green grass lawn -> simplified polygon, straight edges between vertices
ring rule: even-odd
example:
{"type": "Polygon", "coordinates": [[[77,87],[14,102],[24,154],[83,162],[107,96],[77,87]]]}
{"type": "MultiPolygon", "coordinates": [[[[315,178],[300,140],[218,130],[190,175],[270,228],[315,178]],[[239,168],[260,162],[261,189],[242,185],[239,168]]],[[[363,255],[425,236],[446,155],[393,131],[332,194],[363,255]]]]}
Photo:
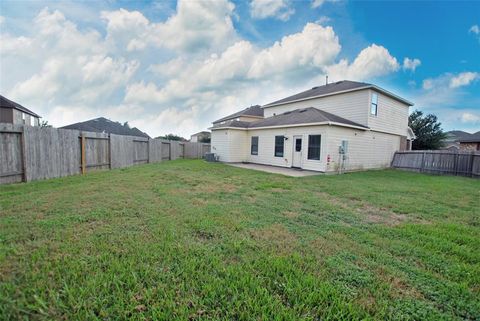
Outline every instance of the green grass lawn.
{"type": "Polygon", "coordinates": [[[421,320],[480,320],[480,181],[468,178],[432,176],[391,170],[355,173],[338,176],[320,176],[293,178],[198,161],[181,160],[30,183],[0,186],[0,319],[83,319],[218,320],[340,320],[370,319],[421,320]]]}

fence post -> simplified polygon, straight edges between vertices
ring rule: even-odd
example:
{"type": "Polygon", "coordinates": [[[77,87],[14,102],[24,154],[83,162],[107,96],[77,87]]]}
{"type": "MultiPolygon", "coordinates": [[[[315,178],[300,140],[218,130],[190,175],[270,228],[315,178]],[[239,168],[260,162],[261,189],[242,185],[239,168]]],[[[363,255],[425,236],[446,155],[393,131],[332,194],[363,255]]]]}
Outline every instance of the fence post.
{"type": "Polygon", "coordinates": [[[22,165],[22,178],[23,182],[27,182],[28,178],[27,177],[27,173],[26,148],[25,128],[25,125],[22,126],[21,139],[21,145],[22,165]]]}
{"type": "Polygon", "coordinates": [[[425,158],[426,152],[423,152],[422,155],[422,160],[421,165],[420,172],[423,172],[424,171],[425,163],[425,158]]]}
{"type": "Polygon", "coordinates": [[[150,163],[150,146],[151,148],[150,143],[150,138],[148,138],[147,143],[147,163],[150,163]]]}
{"type": "Polygon", "coordinates": [[[108,137],[108,145],[109,161],[109,168],[111,171],[112,167],[112,152],[111,139],[111,135],[109,132],[108,137]]]}
{"type": "Polygon", "coordinates": [[[81,138],[81,171],[83,176],[86,172],[86,160],[85,150],[85,146],[86,138],[85,140],[85,135],[82,131],[81,138]]]}
{"type": "Polygon", "coordinates": [[[475,153],[473,150],[471,153],[469,170],[470,174],[470,178],[471,177],[475,176],[473,174],[473,168],[475,153]]]}
{"type": "Polygon", "coordinates": [[[458,167],[459,159],[459,155],[457,151],[455,151],[454,164],[454,172],[455,176],[458,176],[458,167]]]}

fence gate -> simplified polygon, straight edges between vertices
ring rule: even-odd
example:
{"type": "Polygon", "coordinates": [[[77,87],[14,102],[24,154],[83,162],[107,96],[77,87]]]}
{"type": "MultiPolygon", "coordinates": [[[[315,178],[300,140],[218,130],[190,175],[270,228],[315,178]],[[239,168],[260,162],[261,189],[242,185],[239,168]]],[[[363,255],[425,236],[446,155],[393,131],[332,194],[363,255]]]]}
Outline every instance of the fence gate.
{"type": "Polygon", "coordinates": [[[23,149],[22,134],[22,130],[3,128],[0,127],[0,183],[8,183],[21,182],[23,179],[24,169],[22,147],[23,149]]]}
{"type": "Polygon", "coordinates": [[[178,157],[181,158],[185,158],[185,144],[179,144],[179,152],[178,157]]]}
{"type": "Polygon", "coordinates": [[[161,155],[162,155],[161,159],[164,160],[170,160],[171,158],[171,145],[170,143],[162,142],[161,149],[161,155]]]}
{"type": "Polygon", "coordinates": [[[149,160],[148,153],[148,140],[139,139],[135,139],[133,140],[134,152],[134,163],[138,164],[141,163],[148,163],[148,158],[149,160]]]}

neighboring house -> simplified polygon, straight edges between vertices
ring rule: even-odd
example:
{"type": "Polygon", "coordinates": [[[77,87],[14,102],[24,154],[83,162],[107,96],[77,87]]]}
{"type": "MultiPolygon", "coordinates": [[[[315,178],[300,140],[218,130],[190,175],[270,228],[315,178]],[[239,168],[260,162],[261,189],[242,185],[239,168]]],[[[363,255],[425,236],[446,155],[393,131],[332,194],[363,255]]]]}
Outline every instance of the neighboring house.
{"type": "Polygon", "coordinates": [[[83,131],[95,132],[116,134],[118,135],[135,136],[139,137],[150,138],[150,136],[142,131],[135,127],[131,128],[127,125],[112,121],[103,117],[98,118],[61,127],[63,129],[73,129],[83,131]]]}
{"type": "Polygon", "coordinates": [[[446,149],[455,151],[462,150],[472,150],[476,151],[480,150],[480,131],[472,134],[464,131],[454,130],[446,133],[447,135],[446,139],[443,140],[444,145],[443,149],[446,149]]]}
{"type": "Polygon", "coordinates": [[[41,117],[27,108],[0,95],[0,123],[8,123],[18,125],[22,125],[39,126],[41,117]]]}
{"type": "Polygon", "coordinates": [[[470,134],[470,137],[467,137],[459,139],[458,142],[460,146],[459,148],[460,150],[471,151],[480,151],[480,131],[477,132],[473,134],[470,134]]]}
{"type": "Polygon", "coordinates": [[[460,149],[460,145],[458,141],[458,139],[469,137],[472,134],[459,130],[451,130],[453,131],[446,132],[446,137],[443,141],[443,145],[442,149],[452,150],[453,151],[458,150],[460,149]]]}
{"type": "Polygon", "coordinates": [[[203,131],[195,134],[191,135],[190,142],[209,142],[211,139],[211,133],[207,131],[203,131]]]}
{"type": "Polygon", "coordinates": [[[247,162],[287,167],[294,167],[324,172],[333,172],[343,170],[357,170],[389,167],[395,151],[409,149],[414,138],[413,132],[408,126],[409,108],[413,103],[375,85],[350,81],[340,81],[311,89],[289,97],[261,106],[254,106],[213,122],[212,131],[211,150],[219,156],[219,160],[225,162],[247,162]]]}

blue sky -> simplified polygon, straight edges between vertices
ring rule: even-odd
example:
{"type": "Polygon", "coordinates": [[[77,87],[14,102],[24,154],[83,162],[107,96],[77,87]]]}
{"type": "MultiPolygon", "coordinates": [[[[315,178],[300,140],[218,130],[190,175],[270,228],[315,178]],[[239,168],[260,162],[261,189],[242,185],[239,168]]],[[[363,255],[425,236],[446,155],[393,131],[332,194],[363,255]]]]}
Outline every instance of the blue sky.
{"type": "Polygon", "coordinates": [[[373,82],[414,102],[414,107],[439,116],[445,130],[460,129],[472,132],[480,130],[480,2],[367,1],[322,0],[300,1],[279,0],[241,1],[216,0],[212,1],[76,1],[1,1],[0,6],[0,92],[39,113],[52,124],[57,126],[101,116],[120,121],[127,121],[154,136],[172,132],[186,135],[207,128],[212,120],[250,105],[267,103],[323,83],[326,74],[334,81],[344,79],[373,82]]]}

